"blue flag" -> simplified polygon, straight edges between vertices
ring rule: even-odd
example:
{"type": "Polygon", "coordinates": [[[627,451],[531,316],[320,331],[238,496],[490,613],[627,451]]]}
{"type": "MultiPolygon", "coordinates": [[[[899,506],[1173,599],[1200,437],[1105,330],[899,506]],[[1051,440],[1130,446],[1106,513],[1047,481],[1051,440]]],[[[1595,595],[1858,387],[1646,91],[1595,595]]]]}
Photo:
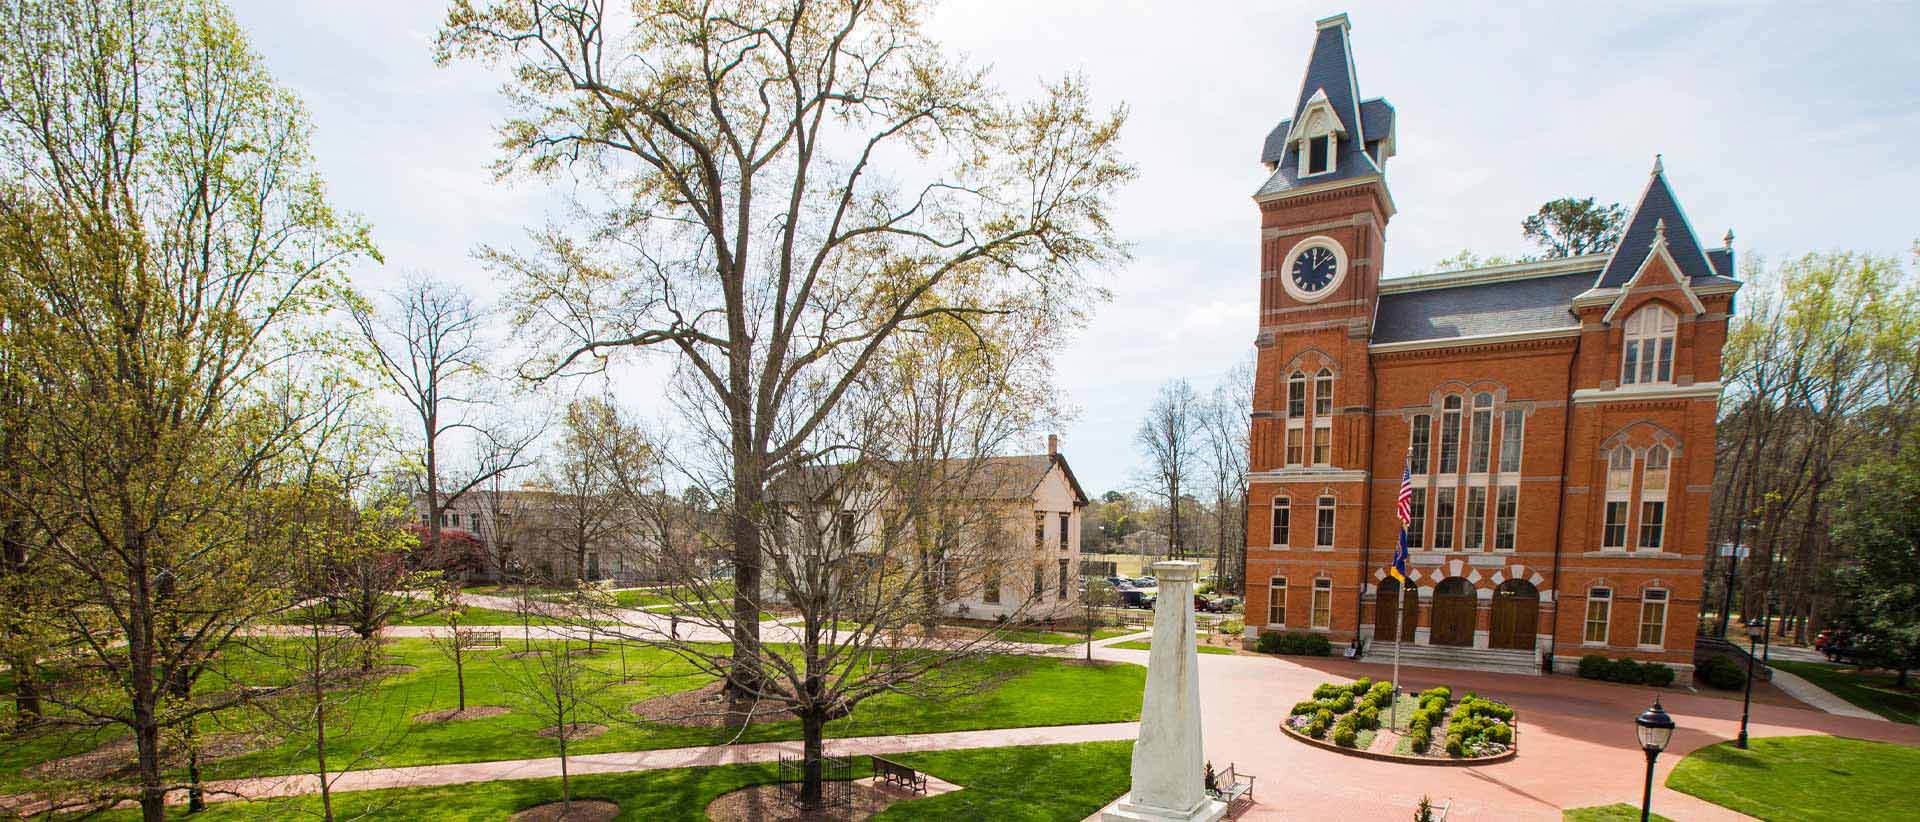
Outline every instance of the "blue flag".
{"type": "Polygon", "coordinates": [[[1409,553],[1406,530],[1404,528],[1400,531],[1398,547],[1388,573],[1403,584],[1408,581],[1408,569],[1409,553]]]}

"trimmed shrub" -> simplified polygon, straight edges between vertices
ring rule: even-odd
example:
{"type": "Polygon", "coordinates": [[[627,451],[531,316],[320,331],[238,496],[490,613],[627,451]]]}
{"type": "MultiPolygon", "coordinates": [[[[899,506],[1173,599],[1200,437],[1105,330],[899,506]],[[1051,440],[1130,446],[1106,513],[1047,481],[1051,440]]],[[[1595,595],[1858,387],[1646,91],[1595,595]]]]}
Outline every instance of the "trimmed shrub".
{"type": "Polygon", "coordinates": [[[1431,746],[1431,736],[1429,727],[1421,726],[1410,730],[1409,739],[1412,750],[1416,753],[1424,753],[1431,746]]]}
{"type": "Polygon", "coordinates": [[[1578,676],[1590,679],[1601,679],[1605,677],[1608,671],[1609,658],[1598,654],[1590,654],[1581,657],[1578,667],[1578,676]]]}
{"type": "Polygon", "coordinates": [[[1631,658],[1621,658],[1608,661],[1607,680],[1629,684],[1639,684],[1643,682],[1644,676],[1639,663],[1631,658]]]}
{"type": "Polygon", "coordinates": [[[1450,734],[1447,738],[1445,749],[1448,755],[1458,757],[1465,755],[1465,748],[1460,738],[1450,734]]]}
{"type": "Polygon", "coordinates": [[[1666,665],[1658,662],[1654,662],[1645,664],[1642,669],[1643,679],[1646,684],[1662,687],[1670,686],[1676,677],[1674,670],[1666,665]]]}
{"type": "Polygon", "coordinates": [[[1361,730],[1380,728],[1379,712],[1376,707],[1369,705],[1361,707],[1354,712],[1353,716],[1357,717],[1356,723],[1361,730]]]}
{"type": "Polygon", "coordinates": [[[1280,652],[1279,648],[1283,635],[1277,632],[1261,632],[1256,642],[1255,650],[1260,653],[1274,654],[1280,652]]]}
{"type": "Polygon", "coordinates": [[[1443,702],[1450,701],[1452,696],[1449,686],[1436,686],[1420,693],[1420,698],[1423,702],[1430,698],[1438,698],[1443,702]]]}
{"type": "Polygon", "coordinates": [[[1736,690],[1745,686],[1746,672],[1741,666],[1724,656],[1712,656],[1696,662],[1696,678],[1715,688],[1726,690],[1736,690]]]}
{"type": "Polygon", "coordinates": [[[1330,711],[1321,708],[1316,714],[1314,719],[1308,728],[1309,735],[1316,739],[1324,738],[1328,729],[1333,723],[1333,717],[1330,711]]]}
{"type": "Polygon", "coordinates": [[[1485,735],[1488,740],[1498,743],[1505,744],[1510,744],[1512,740],[1512,726],[1503,724],[1497,724],[1489,727],[1486,731],[1485,735]]]}
{"type": "Polygon", "coordinates": [[[1295,716],[1302,715],[1309,715],[1314,713],[1324,706],[1317,700],[1309,700],[1296,703],[1289,714],[1295,716]]]}
{"type": "Polygon", "coordinates": [[[1364,695],[1371,687],[1373,683],[1370,677],[1363,676],[1348,685],[1349,692],[1357,698],[1364,695]]]}
{"type": "Polygon", "coordinates": [[[1333,736],[1333,740],[1335,744],[1343,747],[1354,747],[1357,734],[1356,728],[1343,723],[1335,729],[1333,736]]]}
{"type": "Polygon", "coordinates": [[[1340,694],[1345,692],[1345,686],[1339,685],[1332,683],[1324,683],[1316,687],[1312,695],[1317,700],[1329,700],[1334,698],[1340,694]]]}
{"type": "Polygon", "coordinates": [[[1314,633],[1294,632],[1290,633],[1266,632],[1257,640],[1255,650],[1262,653],[1279,654],[1329,656],[1332,652],[1332,645],[1325,635],[1314,633]]]}
{"type": "Polygon", "coordinates": [[[1344,714],[1351,710],[1354,705],[1354,699],[1351,693],[1343,693],[1336,697],[1333,701],[1332,709],[1334,713],[1344,714]]]}

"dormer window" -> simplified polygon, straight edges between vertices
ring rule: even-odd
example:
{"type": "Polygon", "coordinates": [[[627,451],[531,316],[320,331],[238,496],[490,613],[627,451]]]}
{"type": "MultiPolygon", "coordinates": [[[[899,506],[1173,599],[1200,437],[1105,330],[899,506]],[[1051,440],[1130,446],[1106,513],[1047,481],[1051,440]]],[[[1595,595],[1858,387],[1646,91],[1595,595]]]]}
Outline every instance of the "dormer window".
{"type": "Polygon", "coordinates": [[[1330,171],[1332,137],[1328,135],[1307,139],[1306,164],[1305,175],[1321,174],[1330,171]]]}
{"type": "Polygon", "coordinates": [[[1648,305],[1632,315],[1626,324],[1621,383],[1624,385],[1671,382],[1677,316],[1660,305],[1648,305]]]}

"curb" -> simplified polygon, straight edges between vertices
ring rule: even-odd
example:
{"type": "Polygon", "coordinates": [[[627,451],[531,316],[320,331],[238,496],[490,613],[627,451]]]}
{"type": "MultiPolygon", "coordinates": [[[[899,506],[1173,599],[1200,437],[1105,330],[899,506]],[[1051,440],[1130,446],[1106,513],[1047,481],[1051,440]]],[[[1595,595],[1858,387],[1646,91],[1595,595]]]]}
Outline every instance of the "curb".
{"type": "Polygon", "coordinates": [[[1505,752],[1488,757],[1472,758],[1408,756],[1389,753],[1378,753],[1339,746],[1330,741],[1315,739],[1290,727],[1283,721],[1280,725],[1281,730],[1288,736],[1310,745],[1344,755],[1379,761],[1415,765],[1467,767],[1505,762],[1517,756],[1517,734],[1513,745],[1505,752]]]}

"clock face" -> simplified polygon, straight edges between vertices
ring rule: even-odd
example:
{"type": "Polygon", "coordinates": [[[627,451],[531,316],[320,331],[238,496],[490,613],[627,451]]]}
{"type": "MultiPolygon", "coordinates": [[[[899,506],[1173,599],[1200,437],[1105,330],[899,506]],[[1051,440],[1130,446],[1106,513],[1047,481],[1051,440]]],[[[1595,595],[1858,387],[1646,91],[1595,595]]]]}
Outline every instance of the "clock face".
{"type": "Polygon", "coordinates": [[[1333,251],[1323,246],[1316,245],[1305,249],[1296,256],[1290,274],[1293,284],[1302,292],[1309,294],[1317,294],[1331,285],[1339,273],[1339,261],[1333,251]]]}

